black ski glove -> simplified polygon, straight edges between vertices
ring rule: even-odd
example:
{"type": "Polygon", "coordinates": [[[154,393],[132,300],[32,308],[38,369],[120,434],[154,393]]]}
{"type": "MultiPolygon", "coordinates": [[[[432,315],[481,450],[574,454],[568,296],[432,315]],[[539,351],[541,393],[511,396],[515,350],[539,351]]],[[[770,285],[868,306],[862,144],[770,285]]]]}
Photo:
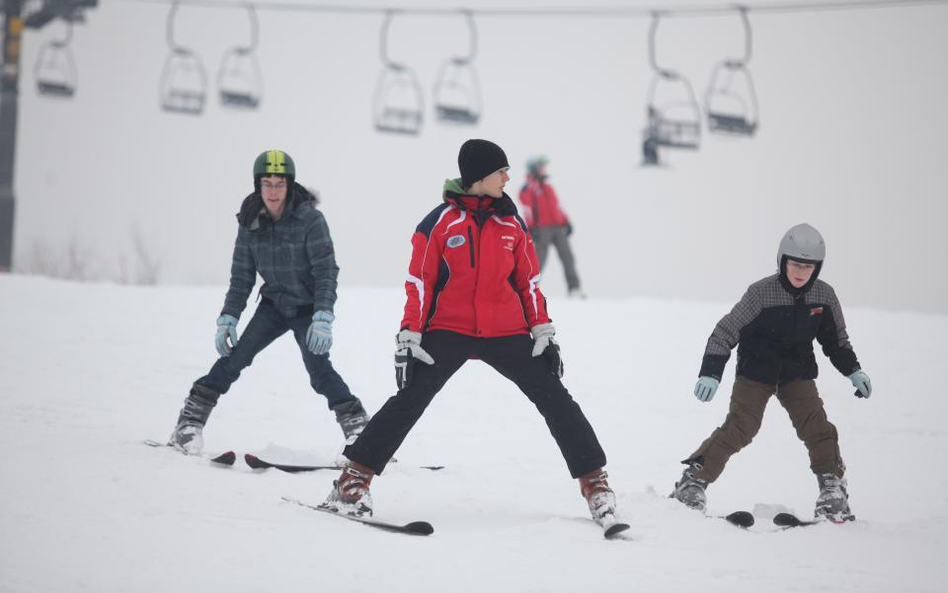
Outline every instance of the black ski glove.
{"type": "Polygon", "coordinates": [[[415,363],[419,361],[433,366],[434,360],[421,346],[421,333],[404,329],[396,336],[397,346],[395,354],[395,362],[396,382],[399,390],[404,389],[409,386],[413,378],[415,363]]]}
{"type": "Polygon", "coordinates": [[[530,330],[535,342],[532,352],[532,356],[535,357],[542,355],[547,361],[549,365],[551,374],[558,378],[562,378],[564,371],[564,366],[560,354],[560,348],[554,339],[555,329],[551,322],[535,326],[530,330]]]}

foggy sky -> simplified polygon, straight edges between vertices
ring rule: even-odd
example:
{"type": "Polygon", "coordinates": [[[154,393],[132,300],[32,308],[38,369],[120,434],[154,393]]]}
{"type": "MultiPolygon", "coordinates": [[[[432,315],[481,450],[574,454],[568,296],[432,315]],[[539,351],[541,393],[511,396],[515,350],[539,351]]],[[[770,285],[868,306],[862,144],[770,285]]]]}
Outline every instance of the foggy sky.
{"type": "MultiPolygon", "coordinates": [[[[380,67],[378,37],[381,15],[344,15],[260,10],[259,57],[266,83],[262,106],[256,113],[227,110],[217,102],[214,75],[224,50],[247,42],[247,16],[242,10],[181,7],[175,37],[202,56],[210,76],[209,103],[202,118],[171,115],[158,109],[158,78],[168,49],[165,40],[166,5],[103,0],[74,31],[72,49],[79,69],[78,94],[68,102],[38,96],[32,69],[40,45],[63,34],[62,22],[24,34],[16,173],[15,268],[28,271],[40,259],[63,258],[70,248],[86,262],[89,276],[113,280],[135,266],[134,234],[161,263],[161,282],[226,285],[240,201],[252,188],[251,164],[260,151],[279,147],[294,156],[300,183],[319,190],[334,240],[342,285],[393,287],[404,283],[414,226],[439,202],[443,178],[457,176],[456,150],[467,137],[489,138],[504,147],[513,166],[507,192],[516,199],[528,155],[547,154],[552,182],[574,224],[573,244],[585,290],[593,297],[653,296],[694,301],[735,302],[751,282],[775,271],[778,240],[788,227],[806,220],[825,236],[828,256],[821,277],[833,284],[844,306],[946,313],[944,172],[948,123],[944,107],[948,80],[948,5],[788,14],[750,14],[755,43],[750,64],[760,103],[760,130],[752,140],[705,137],[699,152],[664,152],[668,167],[645,169],[638,166],[648,84],[647,19],[478,17],[477,72],[483,86],[484,116],[473,130],[436,123],[430,93],[438,63],[467,47],[465,22],[459,17],[405,16],[394,21],[390,52],[417,71],[425,91],[427,120],[420,138],[382,137],[371,126],[371,100],[380,67]]],[[[700,101],[713,63],[744,50],[739,18],[735,15],[664,19],[658,33],[658,61],[689,76],[700,101]]],[[[554,302],[566,292],[561,268],[552,254],[541,286],[554,302]]]]}

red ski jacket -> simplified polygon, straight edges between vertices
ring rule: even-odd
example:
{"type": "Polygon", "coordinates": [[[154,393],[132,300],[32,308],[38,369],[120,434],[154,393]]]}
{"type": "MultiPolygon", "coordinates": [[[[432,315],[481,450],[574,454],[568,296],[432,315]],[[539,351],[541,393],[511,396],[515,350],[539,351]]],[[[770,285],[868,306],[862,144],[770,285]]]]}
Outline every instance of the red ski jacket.
{"type": "Polygon", "coordinates": [[[521,190],[519,198],[524,207],[524,216],[528,228],[547,226],[564,226],[570,223],[564,211],[560,207],[556,193],[552,186],[547,183],[542,182],[530,176],[521,190]]]}
{"type": "Polygon", "coordinates": [[[498,337],[529,333],[530,327],[550,321],[546,309],[546,301],[538,286],[540,272],[533,240],[512,201],[506,194],[501,198],[464,195],[458,179],[445,182],[444,203],[435,208],[417,227],[412,239],[413,251],[405,286],[407,297],[401,328],[420,332],[441,329],[477,337],[498,337]]]}

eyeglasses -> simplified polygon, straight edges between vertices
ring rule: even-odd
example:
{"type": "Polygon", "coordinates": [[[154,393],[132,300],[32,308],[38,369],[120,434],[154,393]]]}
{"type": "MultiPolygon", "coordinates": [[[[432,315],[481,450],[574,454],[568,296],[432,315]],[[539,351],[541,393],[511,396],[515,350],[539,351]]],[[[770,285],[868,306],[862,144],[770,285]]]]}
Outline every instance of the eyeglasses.
{"type": "Polygon", "coordinates": [[[264,181],[262,184],[262,188],[266,190],[281,190],[287,188],[287,182],[281,182],[274,184],[264,181]]]}

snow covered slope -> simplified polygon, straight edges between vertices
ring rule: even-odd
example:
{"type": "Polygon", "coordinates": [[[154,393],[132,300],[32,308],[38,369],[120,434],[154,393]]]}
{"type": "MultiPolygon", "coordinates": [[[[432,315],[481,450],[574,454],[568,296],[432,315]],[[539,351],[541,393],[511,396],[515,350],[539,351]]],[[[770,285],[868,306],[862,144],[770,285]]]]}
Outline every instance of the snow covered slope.
{"type": "MultiPolygon", "coordinates": [[[[214,361],[213,335],[224,288],[145,288],[72,283],[0,274],[0,592],[241,592],[688,591],[944,591],[939,562],[948,544],[948,479],[940,464],[948,457],[944,379],[948,317],[846,309],[851,339],[876,391],[869,401],[855,399],[850,385],[822,357],[819,384],[831,420],[839,427],[856,523],[777,532],[761,517],[750,533],[700,516],[666,499],[684,458],[725,417],[731,374],[714,402],[701,405],[691,394],[706,337],[731,303],[700,305],[650,300],[551,301],[566,366],[565,382],[594,425],[610,458],[608,469],[633,541],[605,541],[592,522],[540,416],[516,389],[480,362],[470,362],[448,383],[397,454],[400,461],[372,484],[377,516],[398,521],[429,520],[436,532],[426,539],[379,532],[281,502],[283,494],[318,503],[329,490],[335,472],[300,474],[252,471],[240,462],[230,470],[141,444],[142,438],[166,439],[190,384],[214,361]],[[438,473],[414,468],[435,463],[448,466],[438,473]]],[[[262,353],[216,409],[205,432],[207,452],[251,452],[290,462],[332,462],[342,437],[322,398],[311,393],[295,344],[286,336],[262,353]]],[[[818,490],[804,451],[781,407],[772,402],[757,440],[734,459],[709,492],[712,510],[719,513],[776,503],[809,515],[818,490]]],[[[340,289],[332,360],[372,412],[395,390],[391,357],[403,300],[399,290],[340,289]]]]}

